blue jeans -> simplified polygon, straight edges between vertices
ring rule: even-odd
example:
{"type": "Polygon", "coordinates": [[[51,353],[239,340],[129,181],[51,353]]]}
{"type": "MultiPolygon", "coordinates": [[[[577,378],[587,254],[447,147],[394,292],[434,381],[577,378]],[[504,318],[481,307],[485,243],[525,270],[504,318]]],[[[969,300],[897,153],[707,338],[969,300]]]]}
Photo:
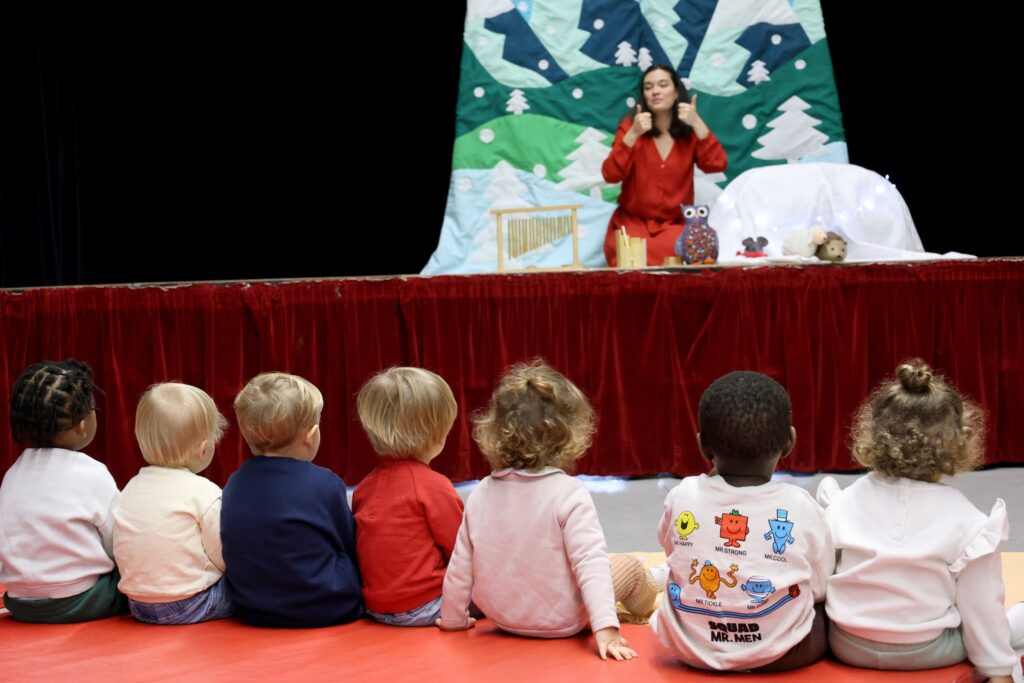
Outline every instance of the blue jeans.
{"type": "Polygon", "coordinates": [[[436,619],[440,617],[442,597],[439,597],[415,609],[399,613],[376,613],[368,610],[369,615],[377,621],[388,625],[407,626],[434,626],[436,619]]]}
{"type": "Polygon", "coordinates": [[[173,624],[190,624],[219,619],[231,616],[232,606],[226,593],[223,577],[204,591],[185,599],[166,603],[151,603],[139,602],[129,599],[129,607],[132,614],[137,620],[147,623],[168,625],[173,624]]]}

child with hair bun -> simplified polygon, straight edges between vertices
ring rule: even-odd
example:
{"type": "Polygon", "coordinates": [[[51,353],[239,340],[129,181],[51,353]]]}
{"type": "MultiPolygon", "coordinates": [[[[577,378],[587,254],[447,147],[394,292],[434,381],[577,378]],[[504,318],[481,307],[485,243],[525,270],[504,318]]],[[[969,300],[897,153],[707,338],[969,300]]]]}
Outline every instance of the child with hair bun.
{"type": "Polygon", "coordinates": [[[972,469],[982,461],[983,412],[918,358],[901,363],[894,377],[883,382],[858,410],[852,430],[853,458],[872,471],[841,492],[834,478],[824,479],[817,494],[827,513],[838,556],[836,572],[828,581],[825,606],[831,621],[829,639],[833,653],[844,663],[869,669],[916,670],[948,666],[969,658],[981,674],[993,681],[1008,682],[1016,658],[1010,644],[1010,629],[1005,612],[999,546],[1009,535],[1005,503],[999,498],[988,516],[977,509],[947,478],[972,469]]]}

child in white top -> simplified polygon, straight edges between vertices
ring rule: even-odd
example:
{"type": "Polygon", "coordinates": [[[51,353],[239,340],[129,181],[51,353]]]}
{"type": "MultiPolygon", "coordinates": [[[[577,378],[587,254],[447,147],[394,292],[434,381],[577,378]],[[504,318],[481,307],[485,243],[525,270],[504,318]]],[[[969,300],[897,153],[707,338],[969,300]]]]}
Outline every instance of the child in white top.
{"type": "Polygon", "coordinates": [[[1004,502],[998,498],[989,516],[979,511],[944,478],[974,468],[982,459],[983,410],[962,397],[922,361],[915,359],[898,366],[895,377],[884,382],[858,410],[852,432],[852,456],[871,471],[842,492],[833,478],[824,479],[817,494],[827,512],[838,556],[836,574],[829,579],[826,597],[832,651],[843,662],[869,669],[914,670],[950,666],[967,657],[991,681],[1008,682],[1015,658],[1010,645],[1010,630],[1003,606],[1004,592],[998,548],[1009,532],[1004,502]]]}
{"type": "Polygon", "coordinates": [[[119,494],[113,478],[103,464],[78,451],[90,445],[97,430],[93,375],[88,365],[72,358],[62,362],[46,361],[29,366],[13,385],[10,401],[10,420],[13,438],[27,447],[4,477],[0,490],[0,580],[7,588],[3,602],[16,620],[45,623],[70,623],[102,618],[125,612],[127,605],[124,596],[117,591],[118,576],[111,550],[113,521],[109,510],[119,494]]]}
{"type": "Polygon", "coordinates": [[[187,384],[172,382],[152,386],[140,399],[136,412],[135,435],[147,464],[126,486],[114,511],[114,552],[121,574],[119,589],[128,596],[131,613],[142,622],[160,624],[187,624],[227,617],[231,611],[223,580],[224,565],[220,534],[221,488],[198,474],[208,466],[227,423],[208,393],[187,384]]]}
{"type": "Polygon", "coordinates": [[[615,579],[593,500],[581,482],[563,471],[586,452],[594,432],[595,414],[582,392],[564,376],[539,361],[513,366],[501,381],[486,409],[475,417],[474,439],[495,469],[470,495],[444,582],[440,626],[444,631],[470,628],[475,620],[467,614],[471,601],[502,630],[535,637],[556,638],[572,636],[588,627],[594,632],[601,658],[630,659],[637,655],[620,635],[615,600],[652,606],[656,588],[636,557],[621,556],[632,561],[632,571],[624,563],[615,579]]]}
{"type": "Polygon", "coordinates": [[[651,623],[661,642],[688,665],[700,669],[770,673],[788,671],[809,665],[826,655],[827,635],[823,602],[826,583],[834,568],[834,552],[824,512],[807,492],[794,485],[771,480],[778,461],[792,451],[796,438],[789,395],[779,383],[759,372],[730,372],[710,385],[700,399],[698,449],[714,466],[713,474],[687,477],[667,495],[658,534],[671,570],[667,591],[651,623]]]}

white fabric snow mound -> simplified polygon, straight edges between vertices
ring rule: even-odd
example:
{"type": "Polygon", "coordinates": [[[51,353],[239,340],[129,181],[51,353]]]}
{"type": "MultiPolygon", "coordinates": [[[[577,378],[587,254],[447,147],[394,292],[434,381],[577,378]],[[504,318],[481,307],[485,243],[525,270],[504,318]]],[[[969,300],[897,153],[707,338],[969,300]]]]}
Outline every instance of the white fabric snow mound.
{"type": "Polygon", "coordinates": [[[974,258],[968,255],[951,252],[944,255],[925,252],[909,211],[901,195],[887,179],[869,170],[850,164],[817,163],[775,165],[749,170],[734,179],[717,198],[710,212],[709,223],[718,233],[720,248],[719,263],[730,263],[762,261],[799,263],[818,259],[782,254],[783,243],[792,231],[818,227],[838,233],[847,241],[847,262],[928,260],[943,258],[974,258]],[[744,251],[743,239],[764,236],[769,241],[764,250],[768,259],[748,259],[736,253],[744,251]]]}

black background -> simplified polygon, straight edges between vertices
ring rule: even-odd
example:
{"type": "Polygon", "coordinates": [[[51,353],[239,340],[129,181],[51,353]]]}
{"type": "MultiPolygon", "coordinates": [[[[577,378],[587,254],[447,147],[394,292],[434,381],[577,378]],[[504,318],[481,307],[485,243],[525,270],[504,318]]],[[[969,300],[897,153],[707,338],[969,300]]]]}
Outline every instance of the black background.
{"type": "MultiPolygon", "coordinates": [[[[387,31],[367,19],[340,22],[329,13],[231,13],[63,16],[56,20],[4,24],[0,34],[0,286],[331,276],[420,272],[437,243],[448,190],[465,2],[401,4],[401,19],[387,31]],[[406,189],[397,202],[389,188],[394,181],[406,189]]],[[[970,40],[1001,42],[981,18],[946,19],[890,13],[893,6],[825,0],[823,10],[852,162],[889,176],[906,199],[927,250],[994,255],[1020,253],[1014,242],[998,238],[1005,213],[996,197],[1010,197],[1011,173],[999,167],[1015,144],[1008,90],[1015,85],[995,72],[1000,60],[970,40]]],[[[361,17],[377,9],[361,7],[361,17]]]]}

